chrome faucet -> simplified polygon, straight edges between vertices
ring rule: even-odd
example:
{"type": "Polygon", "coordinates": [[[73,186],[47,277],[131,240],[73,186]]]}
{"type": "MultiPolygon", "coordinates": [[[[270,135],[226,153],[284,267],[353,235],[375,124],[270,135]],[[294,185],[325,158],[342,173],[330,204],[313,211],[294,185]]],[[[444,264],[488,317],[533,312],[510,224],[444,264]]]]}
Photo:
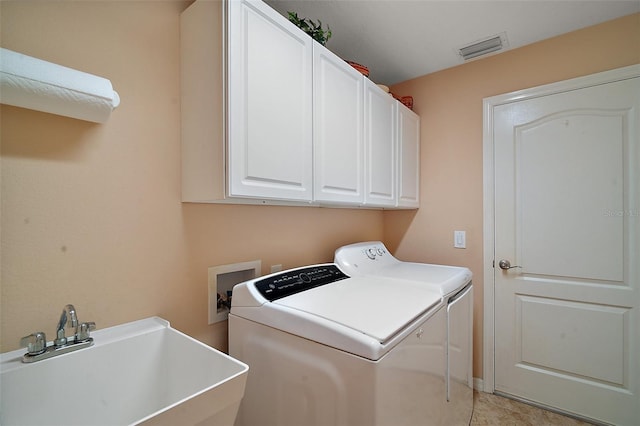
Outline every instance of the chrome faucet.
{"type": "Polygon", "coordinates": [[[27,353],[22,357],[22,362],[29,363],[49,358],[93,345],[93,338],[90,337],[90,331],[95,330],[96,327],[94,322],[84,322],[79,324],[76,311],[73,305],[67,304],[63,310],[56,328],[56,339],[50,342],[46,342],[46,336],[44,332],[35,332],[22,338],[20,342],[22,347],[27,347],[27,353]],[[66,337],[65,328],[71,328],[73,331],[73,336],[66,337]]]}
{"type": "Polygon", "coordinates": [[[70,320],[70,326],[74,331],[74,340],[77,333],[78,323],[76,312],[74,306],[68,303],[63,310],[57,326],[57,336],[54,342],[55,346],[59,346],[58,347],[66,345],[68,341],[65,334],[65,327],[70,320]]]}

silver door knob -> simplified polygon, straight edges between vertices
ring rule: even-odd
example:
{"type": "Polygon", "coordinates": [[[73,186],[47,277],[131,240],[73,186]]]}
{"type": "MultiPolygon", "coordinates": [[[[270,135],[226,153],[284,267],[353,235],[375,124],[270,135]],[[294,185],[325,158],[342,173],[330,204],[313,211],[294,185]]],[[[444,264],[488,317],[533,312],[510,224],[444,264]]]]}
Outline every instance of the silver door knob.
{"type": "Polygon", "coordinates": [[[499,267],[504,270],[508,270],[514,268],[521,268],[521,266],[511,266],[510,261],[504,259],[499,261],[499,267]]]}

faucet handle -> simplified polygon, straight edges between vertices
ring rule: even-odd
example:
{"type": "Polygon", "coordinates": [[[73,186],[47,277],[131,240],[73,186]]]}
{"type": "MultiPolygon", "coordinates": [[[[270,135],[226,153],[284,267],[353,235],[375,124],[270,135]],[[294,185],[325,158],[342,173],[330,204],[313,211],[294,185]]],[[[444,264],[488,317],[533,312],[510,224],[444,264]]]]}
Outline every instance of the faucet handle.
{"type": "Polygon", "coordinates": [[[79,325],[79,326],[75,341],[78,342],[82,342],[88,340],[90,337],[90,331],[92,331],[96,329],[96,327],[95,322],[84,322],[79,325]]]}
{"type": "Polygon", "coordinates": [[[37,355],[46,352],[46,336],[44,332],[35,332],[27,336],[21,338],[20,343],[21,347],[26,347],[29,355],[37,355]]]}

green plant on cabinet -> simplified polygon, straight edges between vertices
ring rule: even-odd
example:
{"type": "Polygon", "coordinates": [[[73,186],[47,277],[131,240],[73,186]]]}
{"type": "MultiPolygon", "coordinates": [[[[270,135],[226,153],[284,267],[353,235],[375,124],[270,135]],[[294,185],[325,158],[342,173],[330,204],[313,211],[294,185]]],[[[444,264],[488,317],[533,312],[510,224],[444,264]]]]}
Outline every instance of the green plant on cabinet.
{"type": "Polygon", "coordinates": [[[302,18],[298,17],[297,13],[288,11],[289,20],[322,45],[325,46],[327,42],[332,35],[329,25],[325,31],[322,27],[322,23],[319,19],[316,23],[308,18],[302,18]]]}

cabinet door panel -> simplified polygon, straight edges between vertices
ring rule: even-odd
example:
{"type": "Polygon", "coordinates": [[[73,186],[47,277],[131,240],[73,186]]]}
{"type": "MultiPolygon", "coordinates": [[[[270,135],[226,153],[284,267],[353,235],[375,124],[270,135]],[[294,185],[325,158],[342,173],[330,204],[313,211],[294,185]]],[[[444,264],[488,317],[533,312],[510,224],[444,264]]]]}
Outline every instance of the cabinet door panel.
{"type": "Polygon", "coordinates": [[[312,46],[311,39],[263,2],[243,1],[229,1],[228,99],[229,177],[229,196],[247,196],[310,201],[312,196],[312,112],[312,46]]]}
{"type": "Polygon", "coordinates": [[[420,152],[419,148],[420,138],[420,120],[418,116],[402,104],[398,104],[398,203],[398,207],[413,208],[419,207],[419,178],[420,152]]]}
{"type": "Polygon", "coordinates": [[[365,150],[366,154],[365,175],[365,205],[395,207],[396,201],[396,102],[394,98],[380,89],[369,80],[365,79],[365,150]]]}
{"type": "Polygon", "coordinates": [[[317,43],[314,47],[314,197],[315,201],[360,204],[364,201],[363,183],[364,179],[363,126],[363,89],[364,77],[344,61],[317,43]]]}

